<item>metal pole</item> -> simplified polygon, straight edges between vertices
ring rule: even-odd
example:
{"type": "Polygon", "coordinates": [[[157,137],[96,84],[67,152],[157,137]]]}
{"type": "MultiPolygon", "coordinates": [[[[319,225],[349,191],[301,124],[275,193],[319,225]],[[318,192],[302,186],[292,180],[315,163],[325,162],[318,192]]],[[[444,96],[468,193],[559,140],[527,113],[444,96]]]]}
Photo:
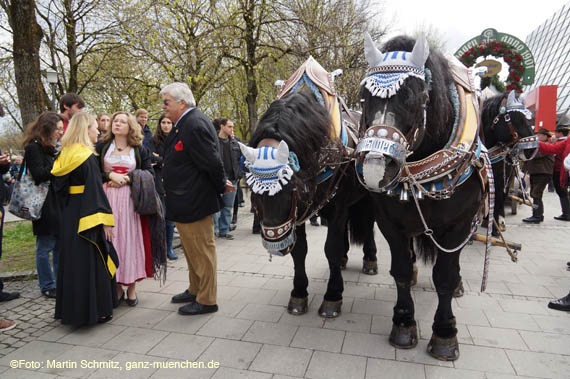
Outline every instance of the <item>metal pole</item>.
{"type": "Polygon", "coordinates": [[[53,112],[57,112],[56,107],[56,100],[55,93],[56,95],[55,87],[55,83],[50,83],[51,88],[52,92],[52,110],[53,112]]]}

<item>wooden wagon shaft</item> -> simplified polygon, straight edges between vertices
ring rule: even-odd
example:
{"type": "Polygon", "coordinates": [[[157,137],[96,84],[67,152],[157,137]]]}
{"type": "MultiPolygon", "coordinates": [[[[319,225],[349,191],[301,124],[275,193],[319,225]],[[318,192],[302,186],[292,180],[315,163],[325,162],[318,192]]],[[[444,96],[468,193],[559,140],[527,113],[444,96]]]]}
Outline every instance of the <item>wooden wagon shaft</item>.
{"type": "MultiPolygon", "coordinates": [[[[507,241],[503,242],[500,238],[491,237],[491,244],[494,246],[498,246],[505,247],[505,245],[512,249],[519,251],[522,249],[522,245],[518,243],[507,241]]],[[[485,234],[475,233],[473,235],[471,239],[477,241],[486,243],[487,239],[485,234]]]]}
{"type": "Polygon", "coordinates": [[[538,209],[538,205],[533,204],[527,200],[525,200],[521,198],[514,195],[508,195],[509,198],[519,203],[520,204],[526,205],[533,208],[534,209],[538,209]]]}

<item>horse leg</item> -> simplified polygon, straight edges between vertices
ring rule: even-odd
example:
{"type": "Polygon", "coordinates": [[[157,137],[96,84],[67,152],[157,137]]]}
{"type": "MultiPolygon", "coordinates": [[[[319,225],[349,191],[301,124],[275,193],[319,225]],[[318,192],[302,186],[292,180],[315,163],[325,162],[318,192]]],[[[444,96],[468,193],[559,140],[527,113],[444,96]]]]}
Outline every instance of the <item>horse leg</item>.
{"type": "Polygon", "coordinates": [[[397,241],[393,238],[398,235],[396,231],[393,231],[394,234],[386,234],[383,229],[384,236],[390,236],[389,242],[391,250],[392,260],[390,274],[394,277],[397,288],[397,301],[394,309],[392,330],[390,334],[389,341],[391,345],[398,348],[407,349],[415,347],[418,341],[417,326],[414,317],[414,304],[411,295],[411,287],[413,276],[413,271],[412,256],[409,246],[409,239],[405,237],[397,241]]]}
{"type": "Polygon", "coordinates": [[[325,245],[325,254],[329,264],[330,274],[327,289],[322,303],[318,311],[319,315],[323,317],[330,318],[336,317],[341,313],[342,301],[342,295],[344,288],[344,284],[341,271],[341,263],[343,255],[345,252],[345,245],[344,243],[346,239],[348,214],[347,210],[340,207],[334,207],[334,216],[329,218],[328,229],[325,245]]]}
{"type": "Polygon", "coordinates": [[[291,252],[294,263],[294,276],[293,283],[294,287],[291,293],[287,310],[290,314],[299,315],[306,313],[308,309],[308,294],[307,290],[308,286],[308,279],[305,268],[305,261],[308,249],[307,244],[305,225],[300,225],[295,229],[296,237],[296,242],[294,247],[291,252]]]}
{"type": "Polygon", "coordinates": [[[433,279],[437,292],[439,301],[432,328],[433,333],[427,348],[429,354],[438,359],[448,361],[456,360],[459,356],[459,351],[457,335],[456,321],[452,311],[451,301],[454,292],[458,286],[460,281],[459,270],[459,252],[449,253],[445,253],[440,251],[433,269],[433,279]]]}
{"type": "Polygon", "coordinates": [[[369,275],[378,275],[377,254],[377,248],[375,243],[374,234],[374,221],[373,217],[370,221],[370,225],[368,228],[368,232],[365,240],[363,246],[363,251],[364,255],[363,260],[363,264],[362,273],[369,275]]]}
{"type": "Polygon", "coordinates": [[[345,270],[347,266],[348,258],[348,252],[350,248],[349,238],[348,231],[348,224],[346,224],[345,229],[345,233],[343,243],[344,249],[344,253],[341,259],[341,267],[340,265],[341,270],[345,270]]]}

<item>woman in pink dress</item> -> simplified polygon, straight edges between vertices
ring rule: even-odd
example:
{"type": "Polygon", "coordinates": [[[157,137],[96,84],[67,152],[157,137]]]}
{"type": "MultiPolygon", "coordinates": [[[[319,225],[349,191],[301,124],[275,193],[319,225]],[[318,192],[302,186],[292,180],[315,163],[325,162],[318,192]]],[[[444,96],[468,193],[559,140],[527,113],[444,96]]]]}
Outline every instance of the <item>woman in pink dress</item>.
{"type": "Polygon", "coordinates": [[[125,301],[130,306],[136,306],[138,302],[135,286],[136,282],[147,277],[152,277],[152,260],[149,254],[150,250],[149,245],[148,234],[144,235],[140,215],[136,213],[131,195],[132,172],[136,169],[140,169],[152,171],[150,154],[147,149],[142,146],[143,135],[140,127],[133,116],[126,112],[119,111],[113,114],[111,120],[111,125],[101,139],[96,148],[102,169],[104,189],[112,209],[115,222],[114,236],[112,241],[118,255],[120,264],[116,274],[117,280],[118,298],[125,301]],[[125,292],[123,286],[127,287],[125,300],[125,292]]]}

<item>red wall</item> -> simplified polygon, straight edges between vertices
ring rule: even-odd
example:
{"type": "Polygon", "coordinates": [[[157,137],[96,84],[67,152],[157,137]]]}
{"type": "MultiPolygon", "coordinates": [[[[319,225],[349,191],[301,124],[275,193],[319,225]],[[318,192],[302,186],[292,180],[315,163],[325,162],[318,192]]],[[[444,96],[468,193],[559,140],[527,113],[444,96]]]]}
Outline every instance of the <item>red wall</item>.
{"type": "Polygon", "coordinates": [[[524,101],[525,107],[535,113],[535,131],[542,127],[554,132],[556,125],[556,112],[557,90],[557,85],[550,85],[548,86],[540,86],[528,93],[524,101]]]}

